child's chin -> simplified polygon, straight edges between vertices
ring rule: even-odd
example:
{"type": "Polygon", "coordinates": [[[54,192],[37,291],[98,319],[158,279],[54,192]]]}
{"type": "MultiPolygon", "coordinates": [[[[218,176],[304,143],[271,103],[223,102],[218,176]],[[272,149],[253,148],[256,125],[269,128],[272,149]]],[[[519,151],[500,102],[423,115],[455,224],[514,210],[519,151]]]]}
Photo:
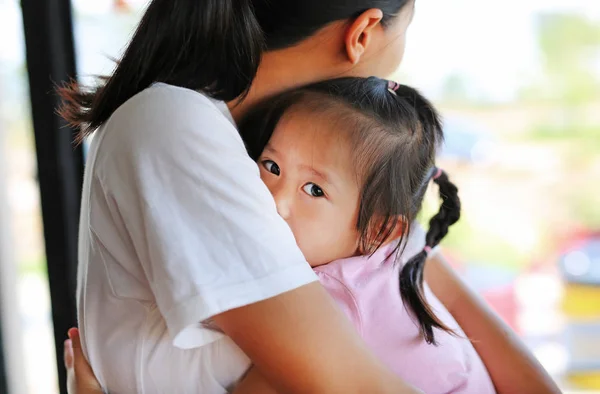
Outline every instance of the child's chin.
{"type": "Polygon", "coordinates": [[[311,267],[313,268],[328,264],[331,261],[324,261],[312,259],[307,259],[308,262],[311,267]]]}

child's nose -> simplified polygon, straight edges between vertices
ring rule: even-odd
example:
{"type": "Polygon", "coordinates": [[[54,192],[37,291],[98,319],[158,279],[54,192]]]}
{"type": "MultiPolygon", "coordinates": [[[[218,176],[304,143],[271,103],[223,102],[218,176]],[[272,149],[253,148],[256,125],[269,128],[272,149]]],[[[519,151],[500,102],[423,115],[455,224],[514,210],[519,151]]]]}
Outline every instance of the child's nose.
{"type": "Polygon", "coordinates": [[[291,207],[292,205],[291,200],[291,196],[282,188],[273,194],[275,201],[278,213],[282,218],[286,220],[290,218],[291,214],[291,207]]]}

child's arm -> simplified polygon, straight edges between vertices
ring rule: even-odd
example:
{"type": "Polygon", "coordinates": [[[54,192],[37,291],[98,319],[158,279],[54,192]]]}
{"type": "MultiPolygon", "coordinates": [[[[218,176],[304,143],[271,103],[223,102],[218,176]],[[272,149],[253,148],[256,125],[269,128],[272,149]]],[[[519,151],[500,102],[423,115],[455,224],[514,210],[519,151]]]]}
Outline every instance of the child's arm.
{"type": "Polygon", "coordinates": [[[251,367],[244,377],[240,382],[235,388],[231,394],[277,394],[277,392],[255,367],[251,367]]]}
{"type": "Polygon", "coordinates": [[[487,368],[497,392],[501,394],[526,393],[538,394],[547,393],[561,393],[558,388],[540,364],[528,350],[517,336],[487,305],[484,301],[465,285],[458,276],[448,264],[440,253],[434,253],[427,262],[425,272],[425,278],[432,291],[452,315],[468,337],[473,340],[473,345],[487,368]]]}

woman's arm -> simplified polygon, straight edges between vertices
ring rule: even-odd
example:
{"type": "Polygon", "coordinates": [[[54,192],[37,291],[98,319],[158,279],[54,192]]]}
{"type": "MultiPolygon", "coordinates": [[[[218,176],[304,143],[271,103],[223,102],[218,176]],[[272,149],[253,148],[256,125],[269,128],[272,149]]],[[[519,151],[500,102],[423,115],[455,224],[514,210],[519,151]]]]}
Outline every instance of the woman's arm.
{"type": "MultiPolygon", "coordinates": [[[[360,339],[323,289],[318,283],[313,283],[273,298],[215,316],[214,321],[229,334],[260,368],[253,367],[235,390],[233,394],[308,393],[364,393],[417,394],[421,392],[409,386],[385,368],[367,351],[360,339]],[[263,376],[269,376],[268,382],[263,376]]],[[[78,330],[69,330],[70,341],[65,342],[65,364],[68,374],[68,394],[101,394],[102,390],[82,352],[78,330]]]]}
{"type": "MultiPolygon", "coordinates": [[[[236,389],[233,394],[270,393],[364,393],[417,394],[421,392],[403,382],[380,364],[365,348],[360,339],[319,284],[314,283],[270,299],[221,314],[214,319],[262,369],[252,368],[236,389]],[[269,376],[269,382],[262,376],[269,376]]],[[[70,329],[69,334],[70,340],[65,342],[64,357],[68,378],[68,394],[101,394],[102,390],[82,352],[78,329],[70,329]]]]}
{"type": "MultiPolygon", "coordinates": [[[[234,393],[239,394],[261,393],[320,393],[417,394],[421,392],[406,384],[388,370],[367,351],[359,337],[318,282],[300,288],[267,300],[223,313],[213,319],[250,357],[259,368],[253,367],[234,393]]],[[[70,340],[65,342],[64,357],[68,378],[68,394],[101,394],[102,390],[82,352],[78,329],[70,329],[69,334],[70,340]]]]}
{"type": "Polygon", "coordinates": [[[370,353],[349,322],[319,283],[315,282],[267,300],[229,311],[215,317],[214,321],[233,339],[250,358],[259,372],[268,380],[279,393],[367,393],[371,394],[382,393],[398,394],[419,392],[405,383],[386,368],[370,353]]]}
{"type": "Polygon", "coordinates": [[[425,272],[425,278],[432,291],[453,316],[468,337],[473,340],[473,345],[484,363],[491,377],[497,392],[501,394],[524,393],[538,394],[547,393],[561,393],[558,388],[540,364],[526,348],[522,342],[516,335],[489,307],[483,300],[464,284],[440,253],[434,253],[427,262],[425,272]]]}

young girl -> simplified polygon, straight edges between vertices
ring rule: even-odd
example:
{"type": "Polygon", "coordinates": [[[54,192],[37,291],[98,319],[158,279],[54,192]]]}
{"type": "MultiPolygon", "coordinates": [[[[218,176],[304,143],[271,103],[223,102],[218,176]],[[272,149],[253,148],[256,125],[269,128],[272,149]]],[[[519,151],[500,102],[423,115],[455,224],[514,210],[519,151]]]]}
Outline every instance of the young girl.
{"type": "MultiPolygon", "coordinates": [[[[322,283],[346,314],[372,351],[399,376],[427,393],[494,393],[494,387],[483,362],[453,317],[433,295],[423,280],[425,260],[432,248],[436,247],[460,216],[460,203],[457,191],[445,172],[435,166],[436,151],[443,139],[441,123],[434,107],[414,89],[378,78],[354,78],[348,77],[320,83],[283,94],[262,105],[241,123],[240,130],[250,155],[259,164],[261,177],[274,197],[278,212],[290,226],[301,249],[322,283]],[[430,181],[438,185],[442,202],[439,212],[431,219],[426,234],[415,222],[430,181]]],[[[265,392],[264,382],[253,371],[237,388],[239,393],[265,392]]]]}

